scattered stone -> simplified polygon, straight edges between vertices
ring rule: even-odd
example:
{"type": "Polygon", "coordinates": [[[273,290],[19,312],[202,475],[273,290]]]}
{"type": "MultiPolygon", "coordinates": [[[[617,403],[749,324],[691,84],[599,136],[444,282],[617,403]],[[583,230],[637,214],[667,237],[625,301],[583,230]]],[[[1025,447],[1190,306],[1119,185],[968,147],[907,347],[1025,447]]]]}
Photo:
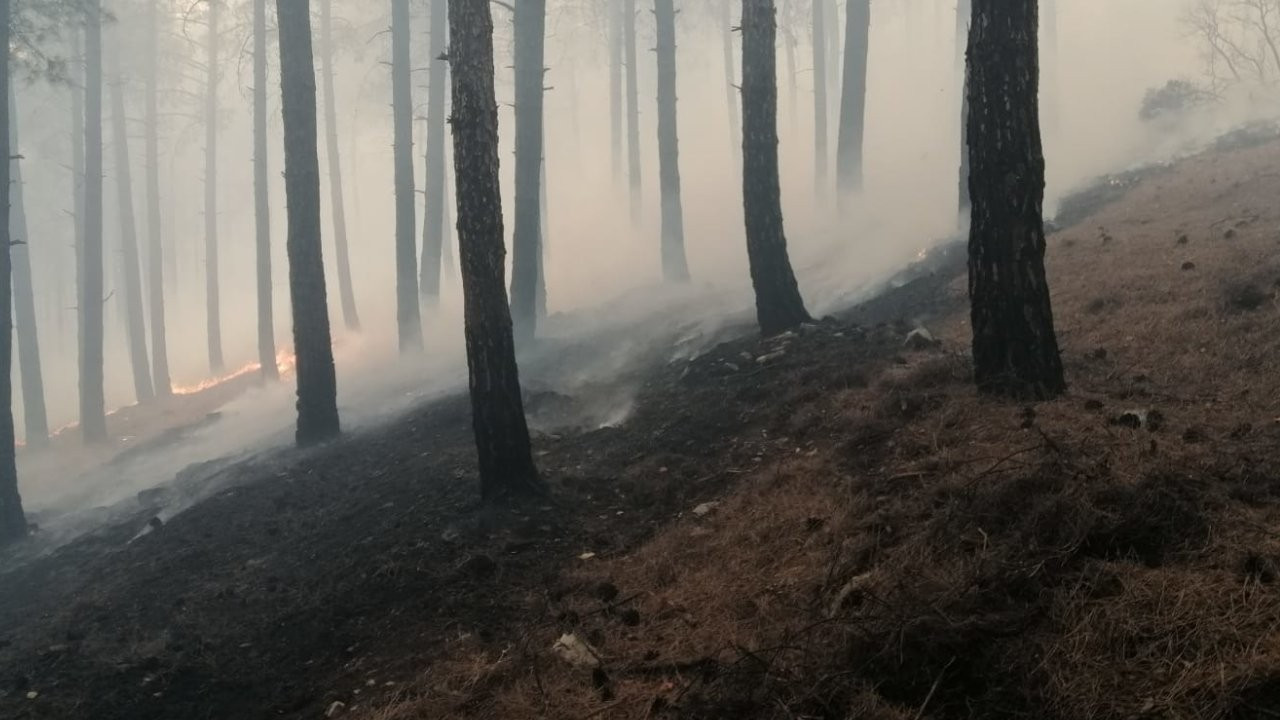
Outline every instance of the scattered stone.
{"type": "Polygon", "coordinates": [[[717,510],[720,504],[719,502],[713,502],[705,502],[695,507],[692,512],[696,517],[705,517],[711,514],[717,510]]]}
{"type": "Polygon", "coordinates": [[[843,585],[831,602],[827,612],[828,618],[834,618],[846,607],[860,600],[864,591],[870,583],[872,574],[868,572],[855,576],[843,585]]]}
{"type": "Polygon", "coordinates": [[[1105,348],[1099,347],[1089,353],[1088,358],[1097,361],[1105,361],[1108,357],[1108,352],[1105,348]]]}
{"type": "Polygon", "coordinates": [[[1235,228],[1228,228],[1223,234],[1224,239],[1231,239],[1235,238],[1237,234],[1235,228]]]}
{"type": "Polygon", "coordinates": [[[766,354],[756,358],[756,362],[763,365],[774,361],[781,358],[786,355],[786,349],[781,349],[774,352],[766,354]]]}
{"type": "Polygon", "coordinates": [[[1195,263],[1190,261],[1185,261],[1181,266],[1181,271],[1190,271],[1196,269],[1195,263]]]}
{"type": "Polygon", "coordinates": [[[1112,418],[1109,424],[1116,426],[1137,429],[1144,428],[1152,432],[1156,432],[1164,426],[1165,418],[1161,411],[1154,409],[1132,409],[1112,418]]]}
{"type": "Polygon", "coordinates": [[[940,344],[928,330],[922,327],[918,327],[909,332],[904,342],[904,347],[912,351],[924,351],[936,348],[940,344]]]}
{"type": "Polygon", "coordinates": [[[39,694],[37,691],[30,691],[26,693],[26,698],[29,700],[34,700],[38,698],[39,694]]]}
{"type": "Polygon", "coordinates": [[[553,645],[551,649],[552,653],[571,666],[596,668],[601,664],[596,651],[584,641],[572,633],[565,633],[553,645]]]}
{"type": "Polygon", "coordinates": [[[586,552],[579,555],[577,559],[584,561],[592,559],[596,557],[596,552],[586,552]]]}
{"type": "Polygon", "coordinates": [[[1187,234],[1183,234],[1178,237],[1176,241],[1178,245],[1187,245],[1189,242],[1189,238],[1187,234]]]}
{"type": "Polygon", "coordinates": [[[346,704],[340,701],[334,701],[328,708],[325,713],[325,718],[333,718],[342,715],[346,709],[346,704]]]}

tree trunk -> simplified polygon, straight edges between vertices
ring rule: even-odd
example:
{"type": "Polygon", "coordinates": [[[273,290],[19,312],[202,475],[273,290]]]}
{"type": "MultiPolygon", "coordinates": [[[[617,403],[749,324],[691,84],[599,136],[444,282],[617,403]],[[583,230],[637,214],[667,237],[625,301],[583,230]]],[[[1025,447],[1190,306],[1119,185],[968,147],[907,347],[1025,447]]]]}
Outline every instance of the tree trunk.
{"type": "Polygon", "coordinates": [[[482,497],[489,502],[508,496],[543,492],[544,487],[533,462],[516,361],[511,319],[504,284],[504,238],[499,177],[498,140],[498,113],[494,89],[493,24],[488,0],[449,0],[454,156],[459,237],[464,296],[465,331],[474,431],[476,436],[482,497]]]}
{"type": "Polygon", "coordinates": [[[733,33],[731,9],[732,0],[720,0],[722,36],[723,40],[722,46],[725,78],[725,88],[730,130],[729,138],[732,146],[732,157],[738,157],[742,148],[742,138],[740,122],[740,101],[735,71],[735,54],[733,48],[733,33]]]}
{"type": "Polygon", "coordinates": [[[819,201],[826,201],[829,179],[829,129],[827,53],[828,38],[825,5],[831,0],[812,0],[813,67],[815,139],[815,189],[819,201]]]}
{"type": "Polygon", "coordinates": [[[334,81],[331,0],[320,0],[320,62],[323,87],[326,139],[326,150],[335,251],[335,258],[339,291],[345,328],[357,332],[361,327],[355,301],[350,264],[337,124],[336,97],[334,87],[334,81]]]}
{"type": "Polygon", "coordinates": [[[123,281],[125,328],[136,399],[141,404],[154,398],[151,373],[146,342],[146,328],[144,314],[136,221],[133,203],[132,179],[128,146],[128,130],[124,103],[123,78],[120,73],[118,53],[121,49],[117,40],[113,57],[114,71],[111,92],[118,214],[120,224],[121,262],[123,266],[120,276],[123,281]]]}
{"type": "Polygon", "coordinates": [[[619,183],[622,177],[623,159],[623,63],[625,42],[623,37],[622,0],[606,0],[609,6],[608,15],[609,24],[610,92],[611,147],[612,171],[615,183],[619,183]]]}
{"type": "Polygon", "coordinates": [[[25,196],[21,165],[21,146],[19,142],[16,92],[11,79],[8,90],[9,102],[9,151],[12,157],[10,236],[13,286],[13,300],[16,325],[26,442],[29,447],[40,448],[47,446],[49,433],[37,325],[34,290],[30,254],[30,239],[25,211],[25,196]]]}
{"type": "Polygon", "coordinates": [[[958,215],[962,227],[968,220],[971,203],[969,195],[969,152],[967,142],[968,108],[968,74],[965,57],[965,51],[972,12],[971,0],[958,0],[956,14],[955,63],[958,74],[958,83],[961,88],[959,145],[960,153],[960,160],[958,190],[958,215]]]}
{"type": "Polygon", "coordinates": [[[668,282],[684,282],[690,279],[685,249],[684,226],[679,161],[675,13],[673,0],[655,0],[655,13],[657,36],[658,94],[658,132],[661,203],[661,254],[664,279],[668,282]]]}
{"type": "Polygon", "coordinates": [[[151,342],[153,387],[157,395],[165,398],[171,394],[171,380],[168,360],[164,286],[164,253],[162,240],[159,177],[158,78],[158,0],[151,0],[148,4],[146,16],[147,70],[145,81],[145,138],[148,229],[148,287],[151,328],[151,342]]]}
{"type": "Polygon", "coordinates": [[[750,269],[756,296],[758,322],[764,335],[776,334],[811,320],[804,306],[788,256],[781,206],[778,153],[776,65],[776,20],[773,0],[744,0],[741,26],[743,35],[742,99],[743,103],[743,182],[745,222],[750,269]]]}
{"type": "Polygon", "coordinates": [[[625,40],[626,96],[628,124],[627,129],[627,143],[631,216],[632,223],[638,225],[642,220],[643,207],[642,202],[642,185],[638,97],[638,72],[636,22],[636,0],[625,0],[623,20],[625,40]]]}
{"type": "Polygon", "coordinates": [[[441,291],[442,257],[445,251],[445,184],[446,166],[445,157],[446,103],[448,76],[448,63],[442,56],[448,51],[447,12],[447,0],[430,0],[430,65],[428,95],[426,152],[425,161],[425,194],[423,241],[420,276],[420,292],[430,302],[438,301],[441,291]]]}
{"type": "Polygon", "coordinates": [[[863,181],[863,148],[865,123],[871,0],[849,0],[846,7],[846,32],[845,36],[843,84],[837,155],[837,176],[840,193],[844,196],[861,191],[863,181]]]}
{"type": "Polygon", "coordinates": [[[422,350],[423,342],[417,282],[414,170],[413,153],[413,116],[411,76],[409,0],[392,0],[392,72],[394,144],[395,229],[397,315],[400,351],[405,354],[422,350]]]}
{"type": "Polygon", "coordinates": [[[107,437],[104,386],[104,319],[103,204],[102,71],[101,0],[87,0],[85,32],[84,200],[82,278],[82,293],[79,301],[81,320],[82,361],[80,371],[81,431],[86,442],[104,442],[107,437]]]}
{"type": "Polygon", "coordinates": [[[975,379],[981,392],[1023,399],[1049,399],[1063,392],[1065,385],[1044,266],[1045,242],[1042,214],[1045,164],[1042,151],[1038,112],[1038,72],[1037,3],[1002,0],[973,0],[973,17],[968,44],[970,191],[973,203],[969,247],[969,269],[975,379]]]}
{"type": "MultiPolygon", "coordinates": [[[[15,445],[15,431],[12,408],[12,382],[11,378],[13,345],[12,268],[11,262],[10,207],[8,202],[0,202],[0,260],[0,543],[12,542],[26,536],[27,527],[18,486],[15,445]]],[[[11,0],[0,0],[0,47],[9,48],[11,29],[11,0]]],[[[11,109],[7,107],[0,115],[0,151],[3,157],[10,157],[14,154],[10,145],[11,109]]],[[[8,52],[0,58],[0,97],[9,98],[10,71],[8,52]]],[[[9,187],[11,162],[2,162],[0,166],[0,187],[9,187]]]]}
{"type": "Polygon", "coordinates": [[[255,233],[257,300],[258,353],[261,377],[268,381],[278,379],[279,375],[276,359],[271,252],[267,126],[267,51],[266,0],[253,0],[254,67],[253,102],[255,233]]]}
{"type": "Polygon", "coordinates": [[[219,20],[221,0],[208,0],[209,6],[207,48],[207,76],[205,122],[206,137],[205,210],[205,256],[207,331],[209,364],[212,372],[219,373],[224,369],[221,335],[218,236],[217,151],[218,86],[219,82],[219,20]]]}
{"type": "Polygon", "coordinates": [[[284,156],[288,228],[286,240],[297,372],[297,420],[296,441],[299,446],[311,445],[339,435],[340,429],[336,400],[336,375],[333,359],[321,239],[320,200],[315,69],[312,48],[310,8],[308,0],[276,0],[279,33],[283,122],[285,130],[284,156]]]}
{"type": "Polygon", "coordinates": [[[511,291],[511,311],[516,342],[523,345],[533,340],[536,333],[538,284],[541,247],[541,173],[543,142],[545,0],[520,0],[514,8],[515,114],[515,202],[511,291]]]}

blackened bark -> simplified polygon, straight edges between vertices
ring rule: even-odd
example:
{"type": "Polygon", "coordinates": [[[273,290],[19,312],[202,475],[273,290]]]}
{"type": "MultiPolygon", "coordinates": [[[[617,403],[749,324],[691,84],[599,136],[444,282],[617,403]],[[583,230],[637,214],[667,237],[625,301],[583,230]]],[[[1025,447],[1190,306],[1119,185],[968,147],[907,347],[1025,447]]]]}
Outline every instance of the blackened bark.
{"type": "Polygon", "coordinates": [[[638,70],[636,24],[636,0],[623,0],[624,6],[623,18],[626,77],[627,131],[627,146],[631,218],[633,224],[638,225],[642,219],[642,185],[638,98],[638,70]]]}
{"type": "Polygon", "coordinates": [[[438,300],[441,291],[442,257],[445,252],[445,182],[446,168],[445,153],[446,107],[448,62],[442,57],[447,51],[448,31],[447,0],[430,0],[429,76],[425,165],[425,196],[420,282],[420,292],[430,303],[438,300]]]}
{"type": "Polygon", "coordinates": [[[541,174],[543,149],[545,0],[519,0],[514,9],[515,119],[515,201],[511,290],[511,310],[516,341],[522,345],[532,340],[536,333],[541,247],[541,174]]]}
{"type": "Polygon", "coordinates": [[[296,442],[302,447],[339,435],[340,429],[336,400],[336,381],[329,321],[321,239],[319,163],[317,149],[316,86],[309,0],[276,0],[281,60],[282,114],[285,131],[284,153],[288,228],[286,239],[297,372],[297,415],[296,442]]]}
{"type": "Polygon", "coordinates": [[[254,36],[254,82],[253,95],[254,149],[255,245],[256,257],[258,353],[261,377],[265,380],[276,380],[279,376],[276,359],[271,256],[267,126],[267,73],[266,0],[254,0],[253,32],[254,36]]]}
{"type": "Polygon", "coordinates": [[[330,204],[334,236],[336,267],[340,299],[345,327],[349,330],[358,331],[361,326],[356,306],[350,265],[343,185],[337,125],[336,99],[334,81],[331,0],[320,0],[320,20],[321,26],[320,55],[321,75],[323,86],[327,161],[330,192],[330,204]]]}
{"type": "Polygon", "coordinates": [[[148,301],[150,316],[153,388],[160,397],[169,396],[172,392],[167,350],[167,334],[164,289],[164,253],[162,240],[159,177],[158,50],[159,33],[157,16],[159,0],[148,1],[146,16],[147,69],[145,81],[145,139],[146,193],[148,224],[148,251],[147,262],[148,284],[148,301]]]}
{"type": "Polygon", "coordinates": [[[658,133],[661,204],[661,254],[664,279],[668,282],[684,282],[690,279],[685,248],[684,226],[679,158],[675,13],[673,0],[655,0],[655,15],[657,35],[658,103],[658,133]]]}
{"type": "Polygon", "coordinates": [[[499,179],[498,138],[498,114],[494,88],[493,29],[489,0],[449,0],[450,54],[452,85],[452,124],[459,238],[464,297],[465,332],[474,430],[477,444],[482,497],[489,502],[508,496],[543,492],[544,487],[533,462],[516,361],[511,320],[504,283],[504,237],[499,179]]]}
{"type": "Polygon", "coordinates": [[[410,56],[410,17],[408,0],[392,0],[392,73],[394,140],[395,234],[397,315],[400,352],[405,353],[417,352],[423,348],[423,341],[417,281],[417,267],[413,146],[413,119],[410,56]]]}
{"type": "Polygon", "coordinates": [[[1038,70],[1037,3],[1002,0],[974,0],[968,47],[969,101],[968,142],[971,160],[970,191],[973,203],[969,247],[969,269],[975,379],[981,392],[1023,399],[1049,399],[1061,393],[1066,386],[1054,326],[1044,265],[1045,243],[1042,214],[1045,168],[1038,117],[1038,70]]]}
{"type": "Polygon", "coordinates": [[[837,154],[837,182],[842,196],[861,191],[863,179],[863,148],[865,124],[871,0],[849,0],[846,7],[846,25],[843,80],[837,154]]]}
{"type": "Polygon", "coordinates": [[[756,299],[758,322],[764,335],[772,335],[809,321],[810,317],[804,306],[788,255],[781,208],[778,151],[776,65],[776,20],[773,0],[744,0],[742,21],[743,49],[742,91],[743,109],[744,205],[748,255],[756,299]]]}
{"type": "Polygon", "coordinates": [[[103,231],[102,52],[102,17],[101,0],[88,0],[85,5],[86,18],[85,29],[84,204],[82,263],[82,294],[80,298],[82,357],[80,384],[81,404],[81,428],[85,442],[103,442],[107,438],[104,386],[104,289],[103,231]]]}
{"type": "Polygon", "coordinates": [[[212,372],[220,373],[224,367],[221,337],[218,231],[218,195],[217,191],[218,173],[218,135],[217,131],[219,66],[219,20],[221,0],[208,0],[209,7],[206,49],[207,76],[205,118],[206,141],[205,148],[205,252],[206,286],[206,316],[209,364],[212,372]]]}
{"type": "Polygon", "coordinates": [[[120,243],[123,287],[126,336],[136,398],[139,403],[150,401],[154,396],[147,346],[136,220],[133,204],[132,177],[128,144],[128,132],[123,93],[123,79],[119,72],[118,41],[112,58],[115,65],[111,93],[118,218],[120,225],[120,243]]]}
{"type": "MultiPolygon", "coordinates": [[[[26,536],[27,528],[18,486],[15,445],[15,432],[12,408],[12,382],[11,378],[13,347],[12,269],[11,260],[10,208],[7,197],[0,205],[0,307],[0,543],[9,543],[26,536]]],[[[11,34],[11,0],[0,0],[0,47],[8,48],[11,34]]],[[[7,105],[0,115],[0,157],[11,157],[13,153],[10,144],[10,110],[7,105]]],[[[0,60],[0,97],[9,98],[10,62],[7,51],[0,60]]],[[[3,161],[0,165],[0,187],[9,187],[11,163],[3,161]]]]}
{"type": "Polygon", "coordinates": [[[30,257],[30,239],[25,211],[25,196],[21,165],[21,146],[19,142],[17,101],[14,86],[10,79],[9,90],[9,152],[13,156],[10,201],[10,234],[12,267],[14,311],[16,326],[26,443],[31,448],[47,447],[49,434],[37,324],[33,282],[30,257]]]}
{"type": "Polygon", "coordinates": [[[814,97],[815,177],[816,194],[820,200],[827,198],[829,170],[829,129],[827,53],[826,4],[829,0],[812,0],[813,74],[814,97]]]}

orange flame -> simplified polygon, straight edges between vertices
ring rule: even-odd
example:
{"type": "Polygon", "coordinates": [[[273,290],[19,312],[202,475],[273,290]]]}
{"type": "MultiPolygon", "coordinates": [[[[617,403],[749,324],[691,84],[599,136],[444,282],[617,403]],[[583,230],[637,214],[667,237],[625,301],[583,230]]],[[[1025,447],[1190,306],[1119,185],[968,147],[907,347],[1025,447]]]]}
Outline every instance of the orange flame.
{"type": "MultiPolygon", "coordinates": [[[[219,376],[208,378],[192,385],[173,387],[173,394],[180,396],[194,395],[222,384],[261,371],[261,362],[254,361],[232,372],[219,376]]],[[[291,351],[283,350],[276,354],[276,364],[278,373],[283,377],[291,373],[296,365],[296,356],[291,351]]]]}

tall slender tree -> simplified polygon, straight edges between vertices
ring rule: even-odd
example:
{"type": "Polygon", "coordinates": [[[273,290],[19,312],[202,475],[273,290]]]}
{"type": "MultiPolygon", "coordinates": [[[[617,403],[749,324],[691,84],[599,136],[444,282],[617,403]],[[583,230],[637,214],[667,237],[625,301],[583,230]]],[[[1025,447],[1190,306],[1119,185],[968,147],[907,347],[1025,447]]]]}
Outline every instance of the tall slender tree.
{"type": "Polygon", "coordinates": [[[968,47],[970,190],[972,205],[969,245],[969,282],[976,385],[983,392],[1023,399],[1048,399],[1060,394],[1066,385],[1057,341],[1044,265],[1045,243],[1042,214],[1045,164],[1042,150],[1038,108],[1038,10],[1036,1],[974,0],[968,47]]]}
{"type": "Polygon", "coordinates": [[[627,147],[631,217],[633,224],[639,224],[642,219],[642,181],[639,124],[637,44],[636,29],[636,0],[624,0],[623,20],[626,79],[627,132],[627,147]]]}
{"type": "Polygon", "coordinates": [[[515,210],[513,240],[513,262],[511,286],[511,310],[516,341],[522,344],[533,340],[536,330],[541,248],[541,213],[544,91],[545,0],[522,0],[514,6],[515,120],[515,210]]]}
{"type": "Polygon", "coordinates": [[[260,374],[264,380],[275,380],[279,375],[276,360],[270,231],[269,177],[268,166],[267,49],[266,0],[253,0],[254,81],[253,92],[253,103],[255,231],[257,298],[257,339],[260,374]]]}
{"type": "Polygon", "coordinates": [[[417,283],[414,170],[413,153],[413,117],[410,45],[410,16],[408,0],[391,0],[392,73],[394,140],[395,239],[397,316],[400,349],[403,354],[422,350],[423,342],[417,283]]]}
{"type": "Polygon", "coordinates": [[[812,0],[812,39],[813,61],[815,161],[814,167],[816,193],[820,201],[826,197],[829,171],[829,129],[827,53],[826,3],[830,0],[812,0]]]}
{"type": "Polygon", "coordinates": [[[441,291],[442,255],[446,252],[445,189],[446,162],[445,151],[448,63],[443,57],[447,51],[448,33],[447,0],[430,0],[429,57],[430,61],[427,116],[427,132],[425,160],[425,199],[423,229],[423,242],[420,273],[420,292],[430,302],[437,300],[441,291]]]}
{"type": "Polygon", "coordinates": [[[656,49],[658,76],[658,131],[661,208],[661,254],[664,279],[668,282],[684,282],[690,278],[685,248],[684,225],[679,160],[675,10],[673,0],[654,0],[657,37],[656,49]]]}
{"type": "Polygon", "coordinates": [[[8,93],[9,99],[9,151],[13,157],[10,200],[10,238],[13,285],[13,298],[23,402],[23,412],[26,442],[29,447],[40,448],[47,446],[49,432],[37,324],[34,287],[30,255],[30,242],[25,207],[25,196],[21,164],[21,146],[19,141],[17,101],[14,83],[10,80],[8,93]]]}
{"type": "Polygon", "coordinates": [[[145,116],[145,131],[146,198],[148,223],[148,252],[147,256],[148,298],[150,317],[153,387],[157,395],[165,397],[171,394],[171,382],[168,358],[164,286],[164,258],[159,175],[159,115],[158,108],[159,42],[159,28],[158,17],[160,0],[149,0],[145,15],[146,31],[145,116]]]}
{"type": "Polygon", "coordinates": [[[846,7],[846,24],[843,80],[837,154],[837,180],[841,196],[861,191],[863,179],[863,148],[865,128],[871,0],[848,0],[846,7]]]}
{"type": "Polygon", "coordinates": [[[288,227],[286,245],[287,249],[295,351],[297,362],[297,443],[304,447],[339,435],[340,427],[336,399],[336,378],[329,323],[321,235],[316,86],[309,0],[276,0],[279,34],[283,124],[285,131],[284,156],[288,227]]]}
{"type": "Polygon", "coordinates": [[[736,158],[741,151],[742,138],[741,123],[741,110],[735,70],[736,61],[733,45],[732,0],[720,0],[720,20],[722,39],[722,50],[725,79],[725,88],[730,130],[729,139],[732,146],[732,155],[736,158]]]}
{"type": "Polygon", "coordinates": [[[221,334],[218,217],[218,88],[220,80],[219,54],[220,12],[221,0],[208,0],[206,55],[205,155],[205,260],[206,282],[206,320],[209,364],[212,371],[218,374],[224,367],[221,334]]]}
{"type": "Polygon", "coordinates": [[[103,202],[102,13],[101,0],[87,0],[85,5],[84,146],[84,200],[81,292],[79,300],[81,351],[80,384],[81,430],[85,441],[92,443],[105,441],[107,437],[104,383],[104,317],[103,202]]]}
{"type": "Polygon", "coordinates": [[[960,160],[958,190],[958,216],[962,224],[967,221],[971,203],[969,193],[969,153],[967,145],[968,105],[968,74],[965,57],[969,24],[972,13],[971,0],[959,0],[956,9],[956,63],[959,73],[959,84],[961,88],[959,145],[960,149],[960,160]]]}
{"type": "MultiPolygon", "coordinates": [[[[9,199],[0,202],[0,543],[12,542],[26,535],[27,527],[18,486],[15,446],[15,431],[12,408],[12,373],[13,339],[12,274],[9,199]]],[[[10,70],[9,46],[12,29],[12,10],[10,0],[0,0],[0,47],[6,50],[0,57],[0,97],[9,98],[10,70]]],[[[4,110],[0,115],[0,151],[3,157],[11,157],[10,134],[11,111],[7,101],[4,110]]],[[[10,162],[0,162],[0,187],[8,187],[10,183],[10,162]]]]}
{"type": "Polygon", "coordinates": [[[324,106],[326,149],[330,195],[330,204],[334,237],[335,259],[340,299],[345,327],[349,330],[360,330],[360,322],[356,306],[349,254],[344,195],[337,126],[337,104],[334,83],[334,58],[332,24],[332,0],[320,0],[320,59],[324,106]]]}
{"type": "Polygon", "coordinates": [[[530,440],[522,402],[511,321],[504,284],[504,238],[499,177],[498,138],[498,114],[494,88],[493,23],[488,0],[449,0],[450,46],[453,118],[452,123],[459,241],[464,297],[465,332],[474,430],[477,445],[482,498],[491,501],[507,496],[542,492],[544,487],[533,462],[530,440]]]}
{"type": "Polygon", "coordinates": [[[745,222],[749,263],[755,293],[759,326],[764,334],[772,335],[809,321],[810,317],[804,306],[788,255],[781,206],[778,152],[776,64],[776,13],[773,0],[743,0],[742,29],[743,180],[745,222]]]}
{"type": "Polygon", "coordinates": [[[127,118],[125,112],[123,77],[119,68],[120,47],[117,34],[111,58],[114,68],[111,91],[113,142],[118,213],[117,218],[120,224],[120,256],[126,336],[136,398],[141,404],[150,401],[154,396],[147,346],[136,220],[133,202],[132,176],[129,152],[127,118]]]}
{"type": "Polygon", "coordinates": [[[624,54],[623,22],[622,18],[623,6],[619,0],[607,0],[610,92],[611,165],[614,182],[619,183],[622,177],[623,159],[623,76],[624,54]]]}

